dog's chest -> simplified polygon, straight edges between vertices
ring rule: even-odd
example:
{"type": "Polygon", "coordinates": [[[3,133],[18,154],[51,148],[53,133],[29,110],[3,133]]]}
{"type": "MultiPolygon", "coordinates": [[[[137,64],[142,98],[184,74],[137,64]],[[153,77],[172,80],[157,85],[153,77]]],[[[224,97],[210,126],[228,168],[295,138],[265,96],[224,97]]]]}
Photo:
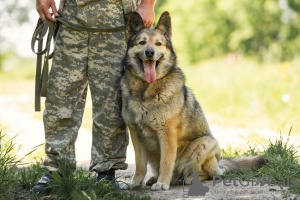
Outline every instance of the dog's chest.
{"type": "Polygon", "coordinates": [[[127,101],[126,110],[124,110],[127,114],[123,115],[124,119],[127,124],[132,124],[138,128],[137,133],[139,138],[142,143],[146,146],[147,150],[153,153],[159,150],[159,138],[161,134],[164,134],[164,130],[165,124],[169,114],[168,109],[170,109],[168,105],[163,105],[158,98],[162,98],[157,96],[156,98],[145,100],[137,100],[131,99],[127,101]]]}
{"type": "Polygon", "coordinates": [[[170,117],[174,115],[174,112],[178,112],[178,109],[173,108],[178,107],[178,103],[180,104],[183,102],[178,102],[178,99],[180,99],[179,94],[172,88],[168,88],[164,87],[163,89],[159,90],[158,89],[154,90],[147,90],[143,93],[135,95],[134,88],[131,88],[131,90],[123,90],[123,109],[122,113],[124,119],[127,124],[134,124],[139,126],[143,130],[151,129],[156,132],[162,130],[166,122],[170,117]],[[127,93],[126,91],[132,91],[127,93]]]}
{"type": "Polygon", "coordinates": [[[159,128],[164,124],[167,117],[167,111],[169,106],[165,105],[161,102],[162,100],[159,94],[154,98],[145,100],[142,100],[128,99],[126,107],[127,112],[131,115],[127,120],[131,123],[133,124],[137,124],[142,126],[146,126],[155,130],[159,128]]]}

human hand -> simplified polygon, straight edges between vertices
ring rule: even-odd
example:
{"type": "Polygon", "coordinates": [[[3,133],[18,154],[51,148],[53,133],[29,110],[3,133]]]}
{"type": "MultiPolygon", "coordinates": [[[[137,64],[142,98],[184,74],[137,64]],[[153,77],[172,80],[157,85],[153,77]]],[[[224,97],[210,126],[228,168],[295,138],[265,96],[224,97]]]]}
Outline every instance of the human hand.
{"type": "Polygon", "coordinates": [[[155,17],[154,8],[155,0],[143,0],[140,4],[136,10],[136,12],[138,12],[142,18],[146,27],[149,28],[151,28],[154,22],[155,17]]]}
{"type": "Polygon", "coordinates": [[[43,21],[45,20],[45,17],[51,21],[54,22],[58,21],[56,19],[51,16],[54,14],[55,16],[59,16],[55,5],[55,1],[53,0],[36,0],[36,9],[43,21]],[[51,13],[50,14],[49,8],[51,8],[53,13],[51,13]]]}

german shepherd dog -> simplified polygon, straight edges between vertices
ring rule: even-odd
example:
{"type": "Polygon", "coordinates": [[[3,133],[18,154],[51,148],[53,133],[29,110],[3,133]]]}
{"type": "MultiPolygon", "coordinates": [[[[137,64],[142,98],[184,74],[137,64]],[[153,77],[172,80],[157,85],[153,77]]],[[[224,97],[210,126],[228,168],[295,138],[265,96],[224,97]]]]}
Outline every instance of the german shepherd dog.
{"type": "Polygon", "coordinates": [[[124,74],[121,80],[122,102],[122,116],[129,129],[135,152],[136,170],[130,185],[124,185],[122,189],[127,189],[142,184],[146,174],[148,162],[151,167],[153,176],[145,182],[148,185],[152,185],[151,190],[168,190],[171,184],[178,184],[179,180],[183,178],[186,184],[192,184],[192,172],[198,172],[200,181],[210,179],[215,175],[221,175],[225,172],[231,171],[252,170],[265,164],[264,156],[260,155],[237,158],[220,159],[220,149],[218,143],[212,134],[202,110],[195,98],[191,90],[185,86],[185,78],[181,70],[176,64],[176,55],[173,48],[171,40],[172,33],[171,28],[171,18],[168,12],[163,12],[155,29],[150,29],[146,28],[140,15],[135,11],[130,17],[127,25],[126,36],[128,40],[127,52],[123,60],[124,74]]]}

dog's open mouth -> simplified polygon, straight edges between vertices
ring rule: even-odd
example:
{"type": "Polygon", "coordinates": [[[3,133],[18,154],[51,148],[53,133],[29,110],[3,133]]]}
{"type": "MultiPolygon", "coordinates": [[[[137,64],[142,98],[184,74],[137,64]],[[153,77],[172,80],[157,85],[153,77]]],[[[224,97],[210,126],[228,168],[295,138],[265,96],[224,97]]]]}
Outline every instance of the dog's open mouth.
{"type": "Polygon", "coordinates": [[[137,60],[139,65],[144,72],[145,76],[145,80],[149,83],[151,83],[155,82],[156,78],[156,73],[155,69],[157,68],[161,61],[163,57],[163,56],[159,58],[159,59],[155,61],[156,60],[143,60],[138,56],[137,55],[137,60]]]}
{"type": "MultiPolygon", "coordinates": [[[[142,70],[143,69],[145,72],[145,68],[143,62],[146,61],[154,61],[152,60],[145,60],[143,61],[138,55],[137,57],[138,63],[142,70]]],[[[163,57],[162,55],[158,60],[155,61],[155,70],[157,68],[161,61],[163,57]]]]}

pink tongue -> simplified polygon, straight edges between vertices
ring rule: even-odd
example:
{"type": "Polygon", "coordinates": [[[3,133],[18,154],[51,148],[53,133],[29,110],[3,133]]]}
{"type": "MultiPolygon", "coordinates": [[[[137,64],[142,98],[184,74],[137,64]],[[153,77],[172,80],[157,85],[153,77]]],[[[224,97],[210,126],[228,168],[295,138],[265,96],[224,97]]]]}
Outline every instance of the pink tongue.
{"type": "Polygon", "coordinates": [[[145,70],[145,78],[148,83],[152,83],[155,82],[156,78],[155,63],[157,62],[153,61],[146,60],[144,61],[143,62],[145,70]]]}

